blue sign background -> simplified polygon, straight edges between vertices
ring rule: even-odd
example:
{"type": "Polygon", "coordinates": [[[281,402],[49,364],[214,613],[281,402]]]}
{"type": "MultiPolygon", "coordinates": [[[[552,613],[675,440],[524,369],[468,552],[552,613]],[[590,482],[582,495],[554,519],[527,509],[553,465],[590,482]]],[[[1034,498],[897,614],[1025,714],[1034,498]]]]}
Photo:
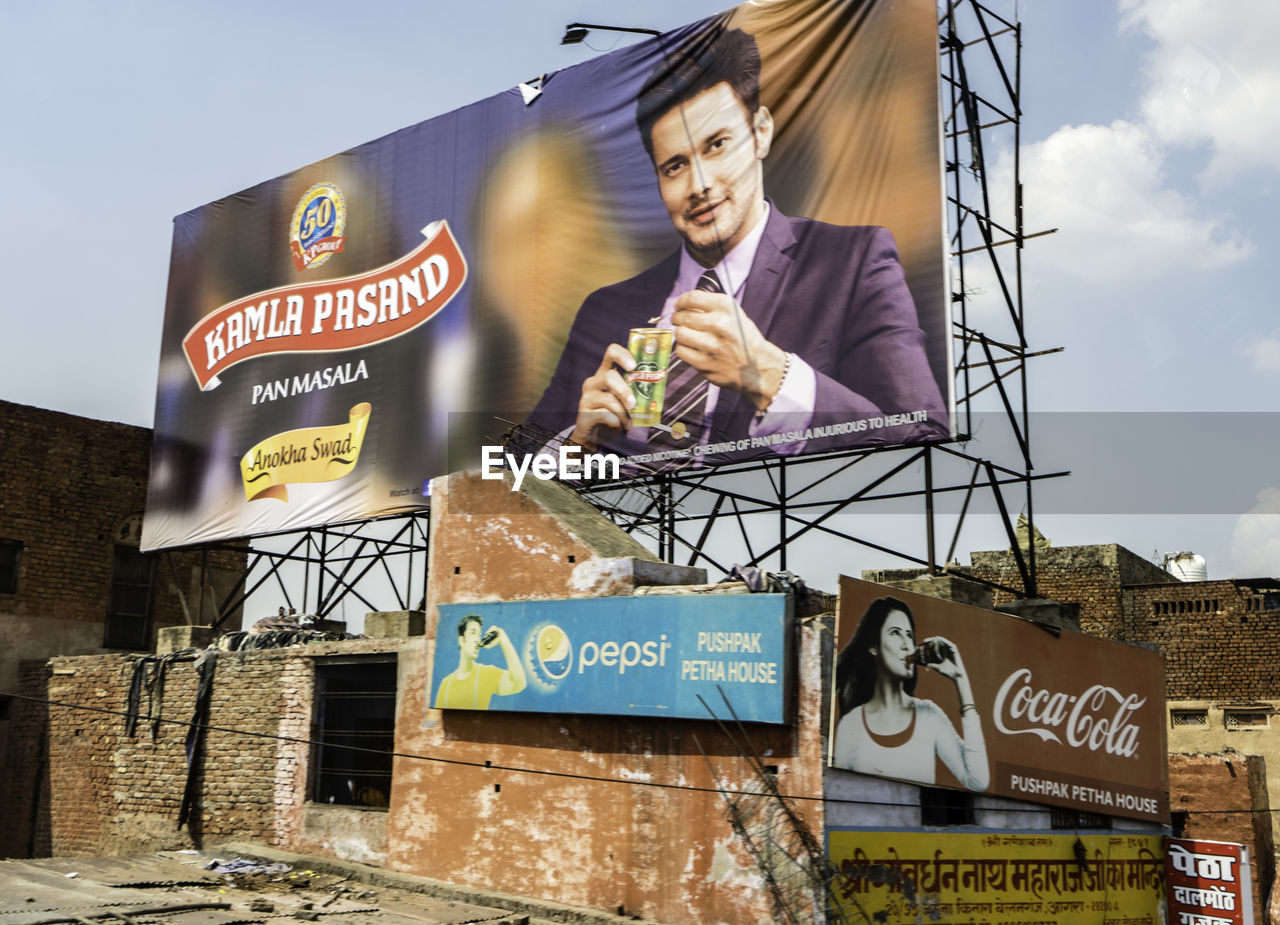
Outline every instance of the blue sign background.
{"type": "MultiPolygon", "coordinates": [[[[487,696],[487,706],[474,705],[462,708],[507,711],[628,715],[711,719],[698,694],[722,717],[726,715],[718,688],[724,691],[740,720],[778,724],[786,722],[791,678],[791,638],[788,597],[783,594],[651,596],[440,605],[428,704],[436,706],[444,681],[461,689],[474,687],[475,674],[452,678],[459,666],[458,625],[469,613],[481,616],[483,634],[497,627],[505,631],[523,666],[525,686],[516,693],[487,696]]],[[[479,650],[476,665],[507,669],[505,652],[497,642],[479,650]]]]}

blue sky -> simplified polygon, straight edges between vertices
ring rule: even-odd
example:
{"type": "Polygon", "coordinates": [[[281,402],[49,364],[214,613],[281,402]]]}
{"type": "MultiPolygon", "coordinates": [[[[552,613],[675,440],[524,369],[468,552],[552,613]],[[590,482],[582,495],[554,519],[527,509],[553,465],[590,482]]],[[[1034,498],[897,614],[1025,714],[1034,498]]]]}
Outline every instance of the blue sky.
{"type": "MultiPolygon", "coordinates": [[[[1142,555],[1191,548],[1207,556],[1213,576],[1280,574],[1280,473],[1273,474],[1280,347],[1274,280],[1276,179],[1280,161],[1280,60],[1271,44],[1280,20],[1274,0],[1237,0],[1228,8],[1211,0],[1022,0],[1015,9],[1024,26],[1022,166],[1028,229],[1061,229],[1028,245],[1024,264],[1032,347],[1066,347],[1033,366],[1030,395],[1055,458],[1037,460],[1040,468],[1076,471],[1038,510],[1039,527],[1058,545],[1118,541],[1142,555]],[[1058,411],[1115,416],[1098,429],[1056,425],[1058,411]],[[1099,500],[1100,488],[1146,498],[1130,504],[1099,500]],[[1115,436],[1148,432],[1141,443],[1115,436]]],[[[575,20],[666,29],[720,10],[723,2],[657,0],[627,7],[599,0],[528,3],[191,3],[70,0],[53,4],[0,4],[5,145],[0,146],[0,170],[6,179],[0,247],[8,266],[0,344],[0,398],[88,416],[150,426],[173,216],[321,158],[614,47],[620,39],[597,33],[588,46],[560,47],[563,25],[575,20]]],[[[961,550],[1005,544],[982,524],[961,550]]],[[[993,178],[1008,174],[1012,151],[994,157],[993,178]]],[[[993,6],[1013,17],[1013,2],[993,6]]]]}

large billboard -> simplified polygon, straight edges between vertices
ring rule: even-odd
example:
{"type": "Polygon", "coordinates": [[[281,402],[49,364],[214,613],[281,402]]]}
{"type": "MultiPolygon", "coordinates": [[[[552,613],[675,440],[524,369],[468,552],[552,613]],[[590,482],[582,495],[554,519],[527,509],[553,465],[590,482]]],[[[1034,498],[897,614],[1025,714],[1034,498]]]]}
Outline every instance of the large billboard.
{"type": "Polygon", "coordinates": [[[357,147],[179,216],[175,225],[161,355],[144,548],[160,548],[414,511],[426,506],[429,479],[451,471],[582,453],[610,454],[631,475],[868,445],[912,443],[949,438],[951,387],[935,11],[929,0],[780,0],[738,8],[544,78],[537,94],[514,89],[357,147]],[[516,437],[492,454],[511,424],[522,425],[516,437]]]}
{"type": "Polygon", "coordinates": [[[923,922],[1005,925],[1091,925],[1102,922],[1163,925],[1164,873],[1160,836],[1131,834],[886,832],[859,830],[834,830],[828,833],[829,857],[838,870],[835,897],[850,921],[862,920],[894,925],[923,922]]]}
{"type": "Polygon", "coordinates": [[[1054,633],[1027,620],[841,576],[831,732],[831,765],[860,773],[1055,805],[1079,811],[1162,822],[1168,819],[1168,776],[1164,711],[1164,661],[1156,651],[1070,632],[1054,633]]]}
{"type": "Polygon", "coordinates": [[[708,707],[725,719],[724,698],[742,721],[781,724],[789,720],[792,628],[788,594],[621,597],[440,605],[429,691],[432,708],[713,719],[708,707]]]}

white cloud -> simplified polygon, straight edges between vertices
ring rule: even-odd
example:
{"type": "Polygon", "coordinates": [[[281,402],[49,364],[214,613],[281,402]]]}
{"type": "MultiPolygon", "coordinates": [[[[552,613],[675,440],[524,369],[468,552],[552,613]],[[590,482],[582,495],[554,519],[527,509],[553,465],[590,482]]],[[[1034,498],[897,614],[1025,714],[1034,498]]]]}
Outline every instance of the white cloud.
{"type": "Polygon", "coordinates": [[[1272,103],[1280,93],[1280,56],[1275,53],[1274,38],[1280,28],[1280,5],[1273,0],[1233,0],[1229,5],[1216,0],[1121,0],[1123,25],[1143,31],[1157,44],[1144,69],[1148,84],[1142,105],[1145,122],[1159,139],[1173,145],[1209,144],[1212,153],[1202,178],[1210,186],[1230,182],[1241,170],[1278,168],[1275,152],[1280,146],[1280,109],[1272,103]]]}
{"type": "Polygon", "coordinates": [[[1255,371],[1266,373],[1280,372],[1280,332],[1274,332],[1270,334],[1258,336],[1251,340],[1240,342],[1237,348],[1239,353],[1250,360],[1255,371]]]}
{"type": "Polygon", "coordinates": [[[1196,202],[1166,184],[1165,148],[1145,125],[1119,120],[1107,125],[1065,126],[1041,142],[1024,147],[1022,162],[1027,230],[1058,227],[1056,236],[1036,253],[1059,270],[1095,281],[1136,280],[1162,277],[1172,270],[1216,269],[1233,263],[1251,253],[1251,244],[1215,218],[1203,216],[1196,202]]]}
{"type": "Polygon", "coordinates": [[[1280,573],[1280,488],[1268,487],[1259,492],[1256,505],[1237,520],[1232,536],[1231,551],[1233,562],[1233,575],[1245,577],[1270,576],[1280,573]]]}
{"type": "MultiPolygon", "coordinates": [[[[1245,171],[1270,173],[1280,167],[1280,108],[1269,103],[1280,96],[1280,56],[1274,51],[1274,36],[1280,32],[1280,4],[1272,0],[1235,0],[1227,7],[1217,0],[1120,0],[1121,28],[1141,32],[1153,43],[1141,65],[1144,84],[1135,117],[1104,124],[1066,125],[1041,141],[1024,147],[1022,160],[1027,231],[1058,227],[1058,235],[1036,245],[1036,260],[1054,271],[1101,283],[1138,283],[1230,266],[1252,255],[1255,246],[1211,198],[1198,193],[1237,181],[1245,171]]],[[[1241,350],[1263,369],[1274,361],[1275,344],[1268,339],[1241,350]]],[[[1005,155],[993,170],[993,191],[1010,185],[1011,158],[1005,155]]]]}

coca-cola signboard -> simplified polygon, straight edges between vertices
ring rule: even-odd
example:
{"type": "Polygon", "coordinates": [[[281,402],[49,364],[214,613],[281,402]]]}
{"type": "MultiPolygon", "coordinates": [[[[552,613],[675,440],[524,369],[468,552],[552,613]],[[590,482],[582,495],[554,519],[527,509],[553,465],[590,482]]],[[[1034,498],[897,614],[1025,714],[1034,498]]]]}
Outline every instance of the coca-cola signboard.
{"type": "Polygon", "coordinates": [[[841,576],[830,744],[831,765],[860,773],[1050,804],[1087,812],[1164,821],[1168,813],[1163,657],[1152,650],[1070,632],[1057,634],[1028,621],[971,606],[945,601],[841,576]]]}

